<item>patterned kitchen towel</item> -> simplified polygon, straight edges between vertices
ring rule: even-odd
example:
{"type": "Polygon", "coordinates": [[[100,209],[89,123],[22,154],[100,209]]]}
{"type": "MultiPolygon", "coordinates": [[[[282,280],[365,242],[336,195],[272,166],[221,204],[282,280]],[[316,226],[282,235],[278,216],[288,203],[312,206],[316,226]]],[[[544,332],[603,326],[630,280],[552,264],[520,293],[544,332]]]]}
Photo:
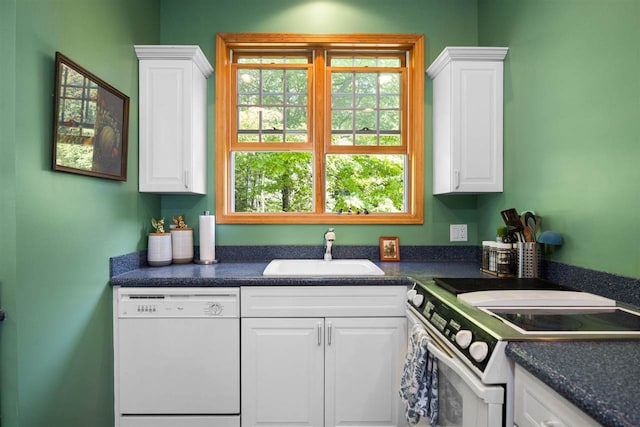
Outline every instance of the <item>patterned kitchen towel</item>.
{"type": "Polygon", "coordinates": [[[421,416],[428,417],[432,426],[436,425],[438,412],[438,387],[437,360],[428,350],[429,339],[426,331],[421,325],[415,324],[412,329],[408,344],[408,348],[401,380],[400,395],[406,406],[406,418],[411,425],[419,422],[421,416]]]}

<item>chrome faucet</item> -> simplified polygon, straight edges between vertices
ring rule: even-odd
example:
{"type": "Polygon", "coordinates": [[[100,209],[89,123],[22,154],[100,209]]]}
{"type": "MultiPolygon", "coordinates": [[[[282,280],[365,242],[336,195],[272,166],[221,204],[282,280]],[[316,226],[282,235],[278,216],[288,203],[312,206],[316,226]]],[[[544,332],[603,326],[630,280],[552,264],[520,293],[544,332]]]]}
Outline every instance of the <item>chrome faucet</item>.
{"type": "Polygon", "coordinates": [[[324,261],[328,261],[332,260],[332,255],[331,253],[332,245],[335,239],[335,235],[334,228],[329,228],[324,234],[325,244],[325,248],[324,261]]]}

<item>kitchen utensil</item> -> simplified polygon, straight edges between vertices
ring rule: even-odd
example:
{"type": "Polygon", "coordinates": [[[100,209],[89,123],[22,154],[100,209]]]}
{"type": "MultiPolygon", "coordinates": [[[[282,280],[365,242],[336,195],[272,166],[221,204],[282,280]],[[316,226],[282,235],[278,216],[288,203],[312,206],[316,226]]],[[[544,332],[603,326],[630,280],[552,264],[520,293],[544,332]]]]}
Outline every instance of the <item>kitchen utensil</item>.
{"type": "Polygon", "coordinates": [[[518,241],[524,241],[524,238],[522,234],[523,229],[523,225],[520,217],[515,208],[505,210],[501,211],[501,215],[504,221],[508,228],[509,233],[515,234],[518,241]]]}
{"type": "Polygon", "coordinates": [[[523,227],[522,233],[524,237],[524,241],[527,242],[535,242],[535,235],[532,231],[528,226],[526,222],[525,216],[524,214],[520,216],[520,220],[523,227]]]}
{"type": "Polygon", "coordinates": [[[533,238],[532,242],[533,241],[535,241],[537,230],[537,220],[534,213],[530,211],[526,211],[522,214],[524,215],[525,225],[531,231],[533,238]]]}

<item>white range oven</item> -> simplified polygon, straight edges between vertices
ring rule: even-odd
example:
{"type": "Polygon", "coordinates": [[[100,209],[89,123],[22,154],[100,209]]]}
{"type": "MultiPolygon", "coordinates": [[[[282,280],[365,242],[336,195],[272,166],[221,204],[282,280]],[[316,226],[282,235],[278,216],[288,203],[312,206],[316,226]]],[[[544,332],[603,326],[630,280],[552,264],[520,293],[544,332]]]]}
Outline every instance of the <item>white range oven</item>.
{"type": "Polygon", "coordinates": [[[115,427],[240,427],[240,349],[239,288],[127,288],[115,287],[114,292],[114,397],[115,427]]]}
{"type": "MultiPolygon", "coordinates": [[[[560,285],[538,279],[484,278],[436,278],[433,282],[417,283],[408,293],[407,315],[410,330],[414,324],[421,325],[429,335],[428,352],[438,361],[438,426],[483,427],[514,426],[514,364],[506,357],[505,349],[509,341],[539,340],[614,339],[640,339],[640,314],[630,308],[618,306],[615,301],[587,293],[574,291],[560,285]]],[[[418,425],[427,426],[428,422],[422,420],[418,425]]]]}

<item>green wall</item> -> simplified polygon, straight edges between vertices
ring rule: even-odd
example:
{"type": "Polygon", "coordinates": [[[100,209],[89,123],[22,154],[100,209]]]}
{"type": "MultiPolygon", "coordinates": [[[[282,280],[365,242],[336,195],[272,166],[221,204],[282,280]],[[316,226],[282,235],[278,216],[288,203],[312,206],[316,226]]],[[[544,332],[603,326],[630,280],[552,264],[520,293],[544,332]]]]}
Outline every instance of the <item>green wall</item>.
{"type": "Polygon", "coordinates": [[[144,248],[147,219],[160,210],[160,196],[140,196],[137,191],[138,106],[137,61],[132,45],[136,43],[159,43],[159,3],[155,0],[0,0],[0,12],[2,59],[0,84],[2,139],[0,201],[3,224],[0,264],[0,304],[7,312],[7,320],[0,326],[1,352],[1,426],[6,427],[113,426],[112,302],[108,266],[108,257],[144,248]],[[51,136],[53,109],[54,56],[58,50],[131,97],[129,169],[129,179],[124,183],[51,171],[51,136]]]}
{"type": "MultiPolygon", "coordinates": [[[[281,0],[276,1],[248,0],[240,2],[233,0],[186,0],[178,2],[162,0],[161,13],[161,41],[165,44],[198,44],[211,63],[215,64],[215,34],[221,32],[359,33],[417,33],[426,35],[426,66],[448,45],[477,45],[477,17],[476,0],[395,0],[337,0],[327,1],[281,0]]],[[[425,179],[425,225],[382,226],[336,225],[337,244],[362,245],[377,245],[380,235],[398,235],[402,244],[421,245],[449,244],[449,223],[468,223],[471,243],[475,243],[477,232],[476,197],[435,198],[430,195],[431,175],[427,171],[425,179]]],[[[321,245],[326,225],[218,225],[216,240],[220,245],[259,245],[282,244],[321,245]]],[[[199,214],[205,210],[215,211],[214,175],[213,169],[208,176],[208,196],[162,196],[162,208],[165,219],[186,211],[188,222],[195,223],[199,214]]],[[[431,83],[425,74],[425,135],[429,136],[425,141],[425,164],[431,164],[431,83]]],[[[208,163],[214,165],[214,76],[209,79],[209,140],[208,163]]]]}
{"type": "Polygon", "coordinates": [[[497,213],[503,208],[533,209],[541,216],[543,229],[552,229],[563,234],[566,243],[551,256],[563,263],[640,278],[640,54],[640,3],[636,0],[518,0],[479,0],[479,44],[509,46],[505,69],[505,110],[504,114],[505,190],[503,194],[478,198],[479,220],[487,235],[501,221],[497,213]]]}

